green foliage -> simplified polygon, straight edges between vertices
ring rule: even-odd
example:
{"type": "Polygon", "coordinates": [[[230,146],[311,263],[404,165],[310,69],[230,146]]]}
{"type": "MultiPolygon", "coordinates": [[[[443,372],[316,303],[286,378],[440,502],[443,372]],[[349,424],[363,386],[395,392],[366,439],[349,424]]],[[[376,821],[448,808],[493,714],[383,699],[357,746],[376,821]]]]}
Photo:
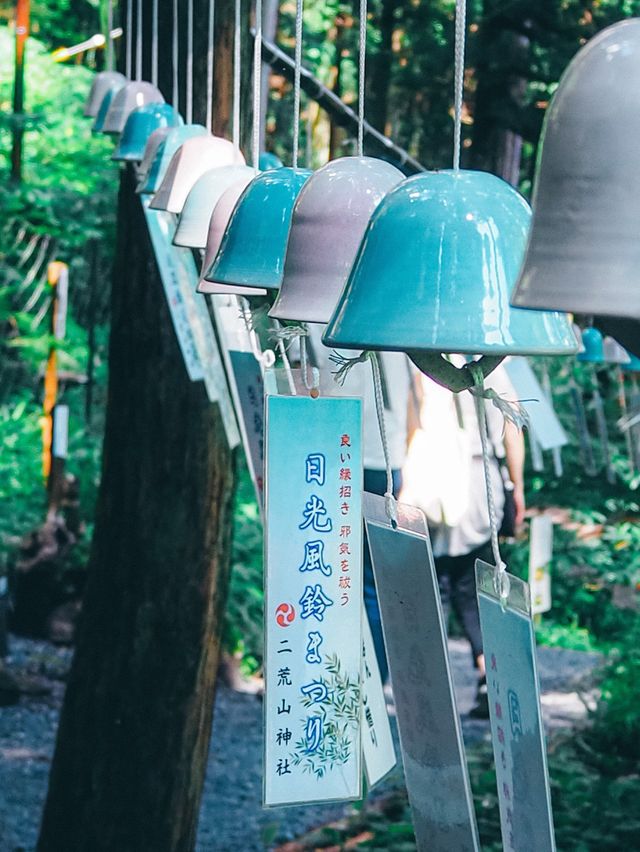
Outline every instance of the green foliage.
{"type": "Polygon", "coordinates": [[[242,653],[244,668],[247,673],[253,673],[261,667],[263,655],[263,582],[262,553],[263,545],[262,526],[251,480],[247,468],[243,465],[239,473],[234,518],[231,577],[223,633],[223,642],[226,649],[232,653],[242,653]]]}

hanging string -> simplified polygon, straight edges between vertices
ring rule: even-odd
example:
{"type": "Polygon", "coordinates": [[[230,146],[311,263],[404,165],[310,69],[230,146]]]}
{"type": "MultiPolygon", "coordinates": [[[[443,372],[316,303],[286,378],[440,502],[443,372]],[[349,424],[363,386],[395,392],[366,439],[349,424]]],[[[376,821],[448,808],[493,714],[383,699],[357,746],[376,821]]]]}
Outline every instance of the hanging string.
{"type": "Polygon", "coordinates": [[[358,100],[358,131],[357,154],[361,158],[364,153],[364,121],[365,99],[365,73],[367,30],[367,0],[360,0],[359,21],[359,55],[358,100]]]}
{"type": "Polygon", "coordinates": [[[143,0],[137,0],[136,32],[136,81],[142,81],[142,4],[143,0]]]}
{"type": "Polygon", "coordinates": [[[308,330],[305,329],[306,333],[299,337],[300,352],[301,358],[301,370],[304,384],[306,389],[310,392],[312,397],[317,397],[320,381],[320,374],[318,368],[313,365],[309,374],[309,360],[307,346],[307,338],[308,330]]]}
{"type": "Polygon", "coordinates": [[[188,0],[187,13],[187,51],[186,74],[186,123],[191,125],[193,117],[193,0],[188,0]]]}
{"type": "Polygon", "coordinates": [[[240,130],[240,97],[241,75],[241,0],[235,0],[234,46],[234,65],[233,88],[233,97],[232,140],[236,156],[239,152],[240,130]]]}
{"type": "Polygon", "coordinates": [[[493,454],[490,448],[486,416],[484,378],[481,367],[476,363],[469,363],[469,369],[474,377],[475,387],[478,392],[474,396],[482,447],[483,464],[491,538],[491,545],[495,564],[494,575],[494,587],[498,595],[503,599],[507,598],[509,593],[509,581],[506,571],[506,566],[501,557],[499,546],[497,522],[491,473],[491,461],[493,454]]]}
{"type": "Polygon", "coordinates": [[[151,57],[151,81],[154,86],[157,86],[158,80],[158,0],[153,0],[152,9],[152,34],[151,57]]]}
{"type": "Polygon", "coordinates": [[[255,0],[255,27],[254,50],[253,63],[254,61],[253,86],[253,144],[252,159],[254,168],[258,170],[259,158],[261,123],[261,77],[262,55],[262,0],[255,0]]]}
{"type": "Polygon", "coordinates": [[[300,126],[301,75],[302,55],[303,15],[303,0],[296,0],[295,37],[294,92],[293,139],[292,162],[292,167],[296,170],[298,163],[298,157],[300,126]]]}
{"type": "Polygon", "coordinates": [[[248,335],[252,352],[257,361],[265,368],[272,367],[275,362],[275,356],[272,350],[268,349],[263,352],[259,344],[259,339],[254,326],[254,317],[251,310],[250,305],[246,297],[237,297],[240,305],[241,313],[248,335]]]}
{"type": "Polygon", "coordinates": [[[384,399],[379,359],[378,353],[373,352],[367,353],[371,363],[373,377],[375,405],[385,464],[387,485],[384,496],[386,513],[393,527],[397,527],[397,502],[393,494],[394,486],[385,422],[384,407],[384,399]]]}
{"type": "Polygon", "coordinates": [[[178,65],[179,59],[179,30],[178,7],[178,0],[173,0],[173,22],[172,45],[172,72],[173,76],[172,83],[173,87],[172,98],[172,103],[175,109],[179,109],[178,65]]]}
{"type": "Polygon", "coordinates": [[[132,76],[132,40],[133,18],[133,10],[132,8],[133,0],[127,0],[126,25],[126,46],[125,63],[126,77],[130,80],[132,76]]]}
{"type": "Polygon", "coordinates": [[[453,156],[453,168],[457,171],[460,167],[462,113],[464,82],[465,58],[466,14],[466,0],[456,0],[455,23],[454,85],[454,133],[453,156]]]}
{"type": "Polygon", "coordinates": [[[206,118],[206,127],[209,132],[212,132],[213,120],[213,80],[214,58],[214,28],[215,6],[214,0],[209,0],[208,15],[208,37],[207,60],[207,95],[206,118]]]}
{"type": "Polygon", "coordinates": [[[113,24],[113,1],[109,0],[107,8],[107,57],[106,62],[108,71],[112,71],[114,64],[114,49],[112,36],[113,24]]]}

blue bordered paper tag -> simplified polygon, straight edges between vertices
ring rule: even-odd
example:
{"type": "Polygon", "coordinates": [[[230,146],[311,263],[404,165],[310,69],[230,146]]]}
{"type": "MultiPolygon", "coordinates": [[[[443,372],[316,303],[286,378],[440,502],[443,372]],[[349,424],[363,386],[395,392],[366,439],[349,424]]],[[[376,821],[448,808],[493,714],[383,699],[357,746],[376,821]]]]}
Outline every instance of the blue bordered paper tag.
{"type": "Polygon", "coordinates": [[[361,796],[362,772],[361,752],[362,570],[362,402],[359,398],[331,397],[322,392],[314,399],[300,381],[300,373],[275,370],[265,385],[279,392],[266,394],[265,483],[266,487],[265,584],[265,729],[264,802],[265,806],[356,799],[361,796]],[[289,386],[297,395],[287,395],[289,386]]]}
{"type": "Polygon", "coordinates": [[[503,587],[509,594],[502,599],[495,586],[495,568],[481,560],[476,560],[476,574],[481,626],[486,668],[492,739],[495,762],[503,846],[505,852],[521,852],[528,849],[538,852],[554,852],[555,846],[544,733],[541,712],[529,588],[521,579],[506,574],[507,582],[503,587]]]}

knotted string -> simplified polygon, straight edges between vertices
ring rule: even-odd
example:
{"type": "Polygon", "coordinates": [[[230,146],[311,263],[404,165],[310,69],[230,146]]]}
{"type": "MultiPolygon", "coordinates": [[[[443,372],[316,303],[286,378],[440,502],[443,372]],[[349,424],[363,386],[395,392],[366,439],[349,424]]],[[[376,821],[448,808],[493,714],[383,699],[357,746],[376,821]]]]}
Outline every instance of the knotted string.
{"type": "MultiPolygon", "coordinates": [[[[484,386],[484,377],[481,369],[476,362],[469,363],[469,369],[474,378],[475,386],[471,391],[474,396],[482,447],[483,465],[491,538],[491,545],[495,564],[494,571],[494,589],[503,602],[508,597],[510,588],[509,579],[506,572],[506,565],[502,560],[499,547],[498,530],[491,474],[491,459],[493,455],[490,449],[485,406],[485,400],[490,399],[499,410],[504,411],[496,403],[497,394],[493,397],[489,396],[484,386]]],[[[516,422],[510,418],[512,422],[516,422]]]]}
{"type": "Polygon", "coordinates": [[[310,369],[306,339],[309,334],[309,329],[303,324],[295,324],[297,325],[280,326],[271,330],[268,336],[278,341],[278,345],[282,347],[285,351],[293,342],[298,341],[300,348],[301,371],[304,385],[307,390],[316,392],[318,390],[320,382],[320,372],[315,366],[310,369]]]}
{"type": "Polygon", "coordinates": [[[464,85],[465,54],[466,18],[466,0],[456,0],[455,19],[455,42],[454,65],[454,131],[453,154],[453,169],[457,171],[460,167],[462,112],[464,85]]]}
{"type": "Polygon", "coordinates": [[[262,364],[265,368],[272,367],[275,362],[275,356],[272,350],[268,349],[263,352],[260,347],[257,334],[255,330],[255,320],[248,301],[245,297],[238,297],[241,313],[249,338],[252,353],[258,362],[262,364]]]}

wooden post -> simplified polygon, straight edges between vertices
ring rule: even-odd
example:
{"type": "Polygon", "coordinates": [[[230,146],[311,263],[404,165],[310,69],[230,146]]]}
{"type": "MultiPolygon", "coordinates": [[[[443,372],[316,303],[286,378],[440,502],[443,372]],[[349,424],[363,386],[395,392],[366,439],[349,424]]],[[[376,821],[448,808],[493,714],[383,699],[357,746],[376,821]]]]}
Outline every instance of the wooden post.
{"type": "Polygon", "coordinates": [[[29,32],[30,0],[16,0],[15,65],[13,99],[13,139],[11,159],[11,176],[12,180],[19,183],[22,179],[22,151],[24,130],[23,126],[24,110],[24,69],[25,47],[29,32]]]}

